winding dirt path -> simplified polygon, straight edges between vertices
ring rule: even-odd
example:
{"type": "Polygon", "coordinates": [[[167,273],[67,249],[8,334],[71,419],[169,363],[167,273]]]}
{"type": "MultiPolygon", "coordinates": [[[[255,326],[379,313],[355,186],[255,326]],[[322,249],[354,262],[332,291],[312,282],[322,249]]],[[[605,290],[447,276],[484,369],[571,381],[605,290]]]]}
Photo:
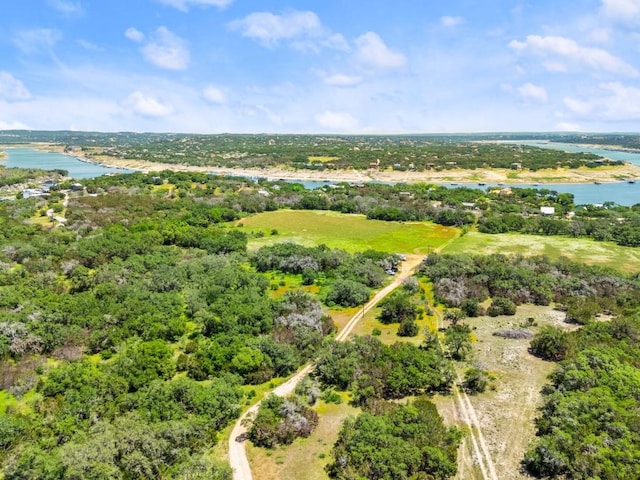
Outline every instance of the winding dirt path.
{"type": "MultiPolygon", "coordinates": [[[[246,434],[249,421],[256,413],[262,401],[261,400],[249,408],[238,420],[231,432],[228,444],[229,463],[233,471],[233,480],[253,480],[250,465],[247,457],[245,441],[241,440],[246,434]]],[[[424,255],[408,255],[406,260],[401,265],[400,270],[396,275],[391,283],[375,294],[347,323],[343,329],[336,337],[336,341],[345,341],[359,321],[384,298],[401,285],[403,281],[411,275],[415,269],[424,259],[424,255]]],[[[308,364],[284,383],[264,395],[265,397],[272,393],[279,396],[287,396],[293,393],[298,383],[315,368],[313,364],[308,364]]]]}

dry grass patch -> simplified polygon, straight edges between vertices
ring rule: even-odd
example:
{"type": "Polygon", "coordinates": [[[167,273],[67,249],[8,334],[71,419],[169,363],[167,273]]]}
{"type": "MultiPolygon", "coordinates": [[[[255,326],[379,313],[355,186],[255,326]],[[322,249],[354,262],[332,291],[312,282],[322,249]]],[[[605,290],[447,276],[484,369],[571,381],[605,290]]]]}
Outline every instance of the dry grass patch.
{"type": "MultiPolygon", "coordinates": [[[[482,317],[464,320],[473,328],[475,337],[473,358],[469,362],[457,364],[461,379],[466,369],[475,366],[488,370],[495,378],[492,387],[483,394],[470,397],[479,419],[483,434],[488,444],[498,477],[502,480],[522,480],[530,478],[520,472],[520,463],[535,434],[534,420],[542,403],[541,389],[547,382],[547,376],[555,369],[555,363],[543,361],[531,355],[528,351],[530,339],[507,339],[494,336],[494,332],[498,330],[523,328],[529,318],[534,318],[537,325],[529,329],[535,334],[543,325],[553,325],[568,329],[577,328],[562,322],[563,315],[549,307],[527,305],[518,307],[516,315],[512,317],[482,317]]],[[[459,450],[459,471],[456,478],[460,480],[483,479],[474,459],[470,439],[466,436],[459,450]]],[[[434,400],[447,424],[460,424],[453,396],[436,396],[434,400]]]]}
{"type": "Polygon", "coordinates": [[[470,232],[465,235],[455,239],[443,248],[443,253],[454,254],[462,253],[485,254],[519,254],[527,256],[545,255],[554,260],[564,256],[571,260],[588,264],[606,265],[622,271],[631,273],[640,272],[640,249],[631,247],[623,247],[610,242],[598,242],[590,239],[532,235],[527,235],[514,233],[504,234],[487,234],[476,232],[470,232]]]}
{"type": "Polygon", "coordinates": [[[319,415],[319,423],[313,433],[307,438],[296,439],[291,445],[278,447],[271,450],[255,447],[248,442],[247,451],[254,478],[262,480],[325,480],[329,478],[325,472],[324,468],[331,460],[331,450],[337,438],[339,430],[345,418],[351,415],[357,415],[359,410],[348,405],[346,396],[343,396],[343,403],[338,405],[325,403],[321,401],[314,408],[319,415]]]}

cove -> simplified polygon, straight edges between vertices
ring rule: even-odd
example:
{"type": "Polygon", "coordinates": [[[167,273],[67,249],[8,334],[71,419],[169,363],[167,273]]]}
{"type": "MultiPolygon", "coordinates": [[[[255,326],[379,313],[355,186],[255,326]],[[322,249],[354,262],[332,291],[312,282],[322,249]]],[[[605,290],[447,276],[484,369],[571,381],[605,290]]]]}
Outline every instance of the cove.
{"type": "Polygon", "coordinates": [[[80,179],[97,177],[109,173],[132,173],[132,170],[108,167],[101,165],[83,161],[71,156],[55,152],[40,151],[32,148],[21,148],[6,148],[2,149],[7,153],[6,159],[0,163],[6,167],[17,168],[31,168],[48,170],[57,169],[62,169],[68,171],[69,177],[80,179]]]}

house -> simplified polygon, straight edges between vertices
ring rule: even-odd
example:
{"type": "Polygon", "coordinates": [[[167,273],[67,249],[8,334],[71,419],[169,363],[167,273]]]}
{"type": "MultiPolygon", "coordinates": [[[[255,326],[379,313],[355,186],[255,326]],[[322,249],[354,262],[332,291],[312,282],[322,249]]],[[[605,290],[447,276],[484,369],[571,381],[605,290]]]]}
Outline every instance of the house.
{"type": "Polygon", "coordinates": [[[474,208],[476,207],[476,203],[474,202],[462,202],[462,206],[463,206],[467,208],[474,208]]]}
{"type": "Polygon", "coordinates": [[[518,170],[522,169],[522,163],[518,162],[512,162],[510,168],[514,170],[518,170]]]}
{"type": "Polygon", "coordinates": [[[83,189],[84,188],[82,184],[77,182],[71,184],[71,190],[74,191],[78,191],[83,189]]]}
{"type": "Polygon", "coordinates": [[[555,214],[555,207],[549,206],[541,206],[540,209],[540,213],[543,215],[547,215],[551,216],[555,214]]]}

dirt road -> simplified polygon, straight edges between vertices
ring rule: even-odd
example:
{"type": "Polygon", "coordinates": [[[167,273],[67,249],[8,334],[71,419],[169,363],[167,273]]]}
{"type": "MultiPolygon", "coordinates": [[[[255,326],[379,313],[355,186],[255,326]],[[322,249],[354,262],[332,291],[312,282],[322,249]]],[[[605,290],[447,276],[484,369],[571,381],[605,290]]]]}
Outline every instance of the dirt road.
{"type": "MultiPolygon", "coordinates": [[[[233,480],[253,480],[252,474],[246,453],[245,442],[235,440],[245,436],[247,431],[247,423],[256,413],[260,405],[261,400],[246,411],[236,423],[229,438],[229,462],[233,472],[233,480]]],[[[403,280],[409,277],[425,257],[421,255],[408,255],[406,260],[401,265],[400,270],[396,275],[391,283],[381,290],[348,321],[344,328],[336,337],[336,341],[345,341],[348,336],[359,321],[385,297],[402,284],[403,280]]],[[[314,364],[308,364],[284,383],[265,395],[265,397],[272,393],[279,396],[287,396],[294,392],[297,385],[313,368],[314,364]]]]}

